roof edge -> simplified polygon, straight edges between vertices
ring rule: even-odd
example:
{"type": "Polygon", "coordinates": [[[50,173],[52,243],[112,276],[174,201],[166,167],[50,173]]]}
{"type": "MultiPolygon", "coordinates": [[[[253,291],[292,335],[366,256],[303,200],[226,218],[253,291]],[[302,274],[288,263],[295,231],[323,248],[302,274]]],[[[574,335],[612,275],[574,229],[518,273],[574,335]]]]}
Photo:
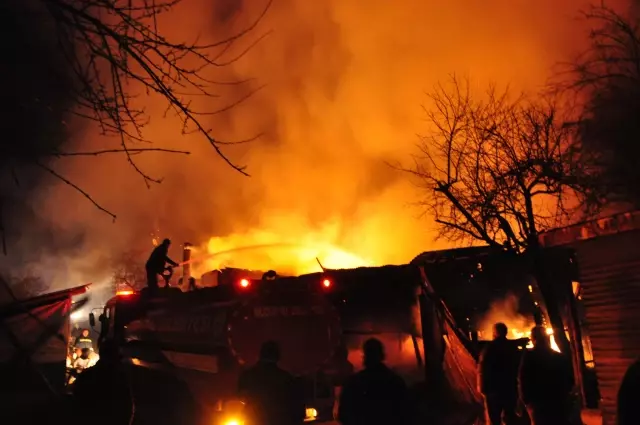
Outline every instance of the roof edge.
{"type": "Polygon", "coordinates": [[[640,230],[640,210],[633,210],[574,224],[572,225],[547,231],[540,234],[539,237],[540,244],[544,247],[552,247],[566,245],[580,241],[584,241],[603,236],[608,236],[636,230],[640,230]]]}
{"type": "Polygon", "coordinates": [[[87,284],[54,292],[53,292],[6,304],[0,307],[0,319],[23,313],[25,312],[23,311],[58,302],[66,298],[86,293],[87,288],[92,284],[90,283],[87,284]]]}
{"type": "Polygon", "coordinates": [[[426,251],[419,254],[411,260],[410,264],[417,265],[432,263],[437,263],[446,261],[457,260],[474,259],[488,256],[496,252],[495,248],[493,248],[487,245],[481,245],[479,246],[463,247],[430,251],[426,251]]]}

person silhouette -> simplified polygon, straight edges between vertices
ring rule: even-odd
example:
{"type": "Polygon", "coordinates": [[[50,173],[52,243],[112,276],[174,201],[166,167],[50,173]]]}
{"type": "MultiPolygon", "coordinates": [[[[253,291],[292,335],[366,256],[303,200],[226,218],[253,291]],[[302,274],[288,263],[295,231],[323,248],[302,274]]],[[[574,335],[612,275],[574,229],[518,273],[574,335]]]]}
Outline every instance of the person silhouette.
{"type": "Polygon", "coordinates": [[[410,406],[407,386],[402,378],[388,368],[384,362],[385,358],[384,345],[378,339],[370,338],[363,345],[363,359],[364,369],[351,376],[344,385],[341,392],[338,410],[338,421],[344,425],[407,425],[410,420],[410,406]]]}
{"type": "Polygon", "coordinates": [[[246,403],[246,413],[250,420],[250,423],[264,425],[298,425],[304,422],[305,414],[304,401],[300,392],[297,387],[295,379],[292,375],[278,366],[280,358],[280,346],[274,341],[266,341],[261,347],[259,360],[257,364],[242,373],[239,379],[238,390],[241,397],[246,403]]]}

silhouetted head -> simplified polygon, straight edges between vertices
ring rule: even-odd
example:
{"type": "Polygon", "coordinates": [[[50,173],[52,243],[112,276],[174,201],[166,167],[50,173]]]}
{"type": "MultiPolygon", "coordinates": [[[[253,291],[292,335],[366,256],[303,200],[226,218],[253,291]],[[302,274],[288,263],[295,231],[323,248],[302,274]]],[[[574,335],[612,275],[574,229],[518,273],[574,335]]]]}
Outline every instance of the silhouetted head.
{"type": "Polygon", "coordinates": [[[507,325],[501,322],[499,322],[494,324],[493,331],[493,335],[494,339],[501,338],[506,338],[507,336],[508,330],[507,325]]]}
{"type": "Polygon", "coordinates": [[[171,244],[171,240],[167,238],[166,238],[162,241],[162,245],[170,246],[171,244]]]}
{"type": "Polygon", "coordinates": [[[531,340],[535,348],[550,348],[551,346],[550,338],[545,328],[541,326],[535,326],[531,331],[531,340]]]}
{"type": "Polygon", "coordinates": [[[364,358],[363,362],[365,367],[373,366],[382,363],[385,359],[385,353],[384,346],[381,341],[375,338],[371,338],[366,341],[363,345],[363,352],[364,358]]]}
{"type": "Polygon", "coordinates": [[[88,348],[83,348],[81,351],[80,357],[84,359],[87,359],[89,357],[90,351],[88,348]]]}
{"type": "Polygon", "coordinates": [[[263,274],[262,279],[267,281],[274,280],[277,278],[277,273],[273,270],[269,270],[263,274]]]}
{"type": "Polygon", "coordinates": [[[264,362],[268,362],[277,363],[280,359],[280,348],[278,343],[274,341],[267,341],[262,344],[260,351],[260,361],[264,362]]]}
{"type": "Polygon", "coordinates": [[[82,329],[81,334],[81,336],[86,337],[90,336],[89,335],[89,330],[87,329],[82,329]]]}

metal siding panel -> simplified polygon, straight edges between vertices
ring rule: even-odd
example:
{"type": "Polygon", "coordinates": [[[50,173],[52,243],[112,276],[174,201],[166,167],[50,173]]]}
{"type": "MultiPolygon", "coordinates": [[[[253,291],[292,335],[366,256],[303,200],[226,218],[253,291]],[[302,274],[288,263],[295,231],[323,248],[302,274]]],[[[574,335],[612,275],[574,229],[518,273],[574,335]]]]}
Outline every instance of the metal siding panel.
{"type": "Polygon", "coordinates": [[[640,329],[636,326],[640,319],[640,252],[638,245],[640,232],[632,231],[573,244],[577,253],[580,270],[587,324],[591,340],[599,386],[602,398],[601,405],[603,416],[603,425],[615,425],[616,421],[617,395],[620,384],[628,368],[640,355],[640,329]]]}

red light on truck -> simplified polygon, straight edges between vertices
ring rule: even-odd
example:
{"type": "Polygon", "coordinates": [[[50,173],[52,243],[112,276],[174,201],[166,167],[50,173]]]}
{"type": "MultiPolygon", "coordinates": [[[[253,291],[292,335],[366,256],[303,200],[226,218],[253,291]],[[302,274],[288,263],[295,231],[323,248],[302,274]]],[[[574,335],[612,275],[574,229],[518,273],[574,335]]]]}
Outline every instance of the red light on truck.
{"type": "Polygon", "coordinates": [[[128,290],[124,290],[122,291],[118,291],[116,294],[116,296],[129,296],[134,294],[134,291],[128,290]]]}
{"type": "Polygon", "coordinates": [[[247,288],[249,287],[250,283],[248,279],[241,279],[240,282],[240,286],[243,288],[247,288]]]}
{"type": "Polygon", "coordinates": [[[328,279],[324,279],[322,282],[323,287],[325,288],[329,288],[331,285],[331,281],[328,279]]]}

